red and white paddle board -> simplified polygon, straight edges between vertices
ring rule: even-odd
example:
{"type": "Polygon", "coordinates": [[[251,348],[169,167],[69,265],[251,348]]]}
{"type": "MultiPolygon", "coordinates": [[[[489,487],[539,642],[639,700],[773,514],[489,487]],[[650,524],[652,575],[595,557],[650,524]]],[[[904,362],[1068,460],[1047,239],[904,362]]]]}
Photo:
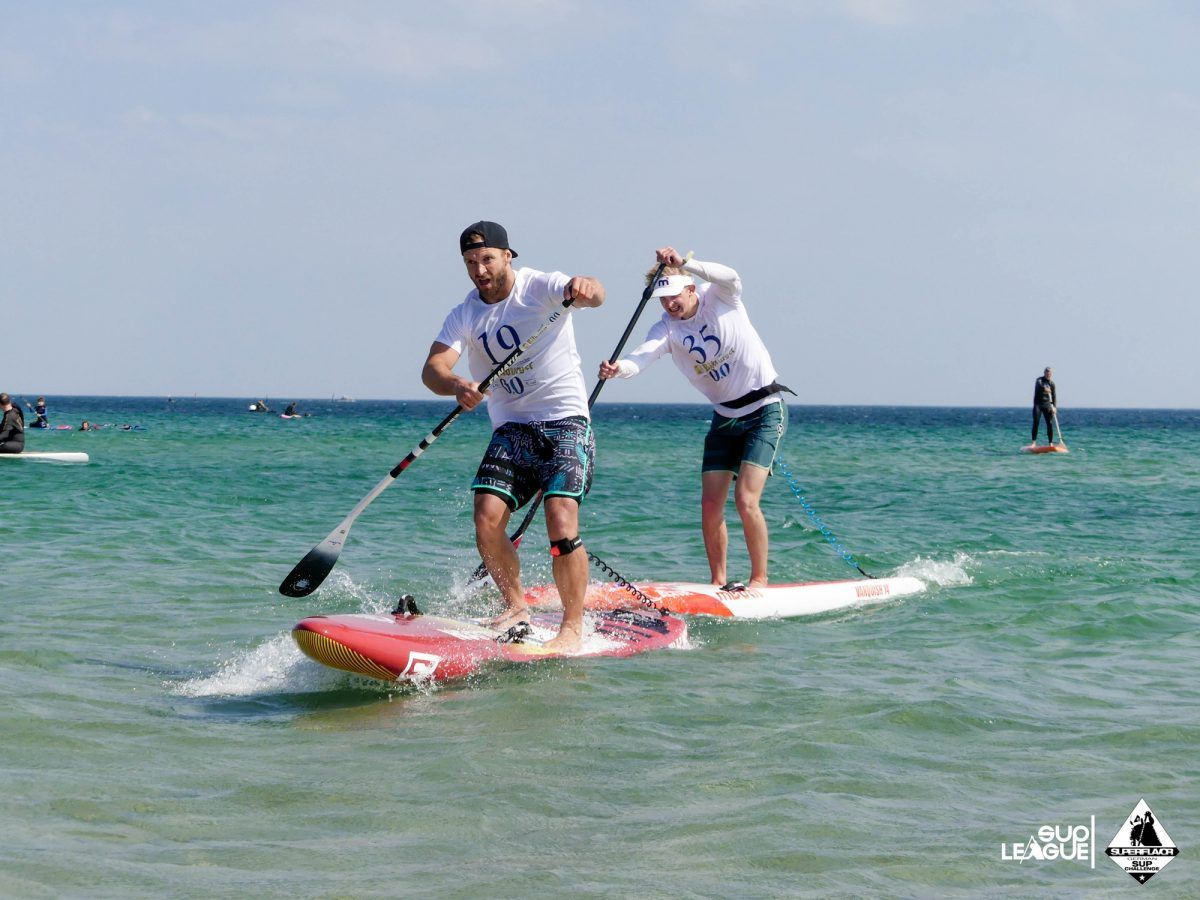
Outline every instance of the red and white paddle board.
{"type": "Polygon", "coordinates": [[[1031,444],[1021,447],[1021,452],[1035,454],[1058,453],[1065,453],[1069,452],[1066,446],[1058,444],[1038,445],[1031,444]]]}
{"type": "Polygon", "coordinates": [[[389,682],[401,681],[438,682],[465,677],[488,663],[525,663],[548,659],[568,657],[622,657],[656,649],[687,646],[687,626],[683,620],[654,610],[625,608],[586,612],[583,647],[578,653],[562,654],[545,649],[543,644],[557,634],[562,611],[549,610],[532,613],[529,621],[533,632],[520,643],[500,643],[500,632],[476,620],[462,620],[425,615],[363,614],[306,617],[293,628],[293,637],[303,653],[326,666],[389,682]]]}
{"type": "MultiPolygon", "coordinates": [[[[924,590],[924,583],[910,575],[886,578],[773,585],[730,592],[710,584],[672,582],[654,583],[637,583],[636,587],[655,603],[673,613],[754,619],[804,616],[878,603],[924,590]]],[[[589,608],[606,608],[630,604],[630,594],[618,585],[611,583],[591,583],[584,604],[589,608]]],[[[555,586],[539,586],[526,592],[530,602],[540,605],[559,605],[559,598],[555,586]]]]}

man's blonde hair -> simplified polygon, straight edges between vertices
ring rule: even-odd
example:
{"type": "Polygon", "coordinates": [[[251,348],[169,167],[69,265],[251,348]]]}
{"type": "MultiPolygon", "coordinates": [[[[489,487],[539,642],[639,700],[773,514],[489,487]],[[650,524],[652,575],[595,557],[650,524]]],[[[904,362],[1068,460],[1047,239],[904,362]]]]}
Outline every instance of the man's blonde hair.
{"type": "Polygon", "coordinates": [[[646,285],[650,285],[657,277],[664,277],[682,274],[682,270],[678,268],[669,266],[663,267],[660,275],[657,265],[646,271],[645,276],[645,281],[646,285]]]}

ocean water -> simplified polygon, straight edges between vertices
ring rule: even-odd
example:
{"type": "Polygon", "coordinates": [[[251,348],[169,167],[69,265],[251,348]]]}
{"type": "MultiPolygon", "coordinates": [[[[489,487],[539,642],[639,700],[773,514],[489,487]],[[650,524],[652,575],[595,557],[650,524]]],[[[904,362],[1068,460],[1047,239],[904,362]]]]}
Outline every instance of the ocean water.
{"type": "MultiPolygon", "coordinates": [[[[280,580],[450,408],[445,402],[302,402],[311,419],[249,414],[246,399],[51,397],[52,421],[140,424],[140,430],[30,432],[29,449],[87,450],[90,465],[4,462],[0,507],[4,623],[0,630],[0,895],[16,897],[411,896],[872,896],[1197,895],[1200,852],[1200,412],[1063,410],[1069,455],[1027,456],[1028,410],[793,407],[784,456],[818,516],[868,573],[917,575],[929,585],[924,593],[867,609],[796,620],[693,620],[691,649],[493,670],[462,684],[422,689],[391,687],[320,667],[295,649],[289,628],[305,614],[385,610],[403,590],[429,611],[459,616],[489,611],[495,596],[464,587],[475,564],[468,485],[488,435],[483,412],[462,417],[358,519],[332,576],[315,595],[296,601],[276,593],[280,580]],[[1143,889],[1102,853],[1142,797],[1181,854],[1143,889]],[[1088,825],[1095,816],[1095,862],[1005,859],[1043,825],[1088,825]]],[[[704,407],[602,404],[597,407],[598,473],[581,519],[588,547],[631,580],[706,579],[698,522],[698,454],[708,418],[704,407]]],[[[836,580],[854,575],[779,476],[765,492],[774,581],[836,580]]],[[[521,551],[529,584],[550,578],[540,521],[521,551]]],[[[739,524],[730,506],[731,577],[748,576],[739,524]]]]}

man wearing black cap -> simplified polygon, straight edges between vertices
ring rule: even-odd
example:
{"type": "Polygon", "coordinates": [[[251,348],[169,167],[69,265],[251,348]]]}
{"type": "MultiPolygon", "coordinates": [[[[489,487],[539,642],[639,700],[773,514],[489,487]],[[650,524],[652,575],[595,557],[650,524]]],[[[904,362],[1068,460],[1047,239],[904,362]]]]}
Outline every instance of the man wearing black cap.
{"type": "MultiPolygon", "coordinates": [[[[499,375],[486,397],[494,434],[472,484],[477,546],[489,572],[504,596],[507,611],[494,622],[501,631],[528,617],[517,553],[505,534],[510,515],[542,490],[554,577],[565,608],[560,633],[544,646],[563,653],[577,650],[582,642],[583,604],[588,578],[588,561],[579,536],[578,509],[592,482],[594,446],[583,373],[575,343],[570,306],[545,333],[499,375]]],[[[453,396],[465,410],[475,409],[485,398],[477,386],[503,359],[543,325],[569,298],[575,307],[599,307],[606,293],[596,278],[512,267],[513,252],[503,226],[484,220],[467,227],[460,236],[460,253],[475,289],[447,316],[424,365],[422,380],[436,395],[453,396]],[[465,351],[470,377],[453,374],[453,368],[465,351]]]]}

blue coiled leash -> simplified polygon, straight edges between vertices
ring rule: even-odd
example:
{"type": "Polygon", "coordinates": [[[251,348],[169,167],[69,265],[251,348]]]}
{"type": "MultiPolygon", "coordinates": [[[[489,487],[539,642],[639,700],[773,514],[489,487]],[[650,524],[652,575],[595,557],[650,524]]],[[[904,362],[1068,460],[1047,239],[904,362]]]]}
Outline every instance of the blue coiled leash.
{"type": "Polygon", "coordinates": [[[826,525],[803,495],[803,488],[797,481],[785,461],[781,458],[777,458],[776,462],[781,472],[785,475],[788,485],[806,512],[811,518],[822,535],[846,563],[868,578],[876,578],[861,568],[850,553],[826,525]]]}

